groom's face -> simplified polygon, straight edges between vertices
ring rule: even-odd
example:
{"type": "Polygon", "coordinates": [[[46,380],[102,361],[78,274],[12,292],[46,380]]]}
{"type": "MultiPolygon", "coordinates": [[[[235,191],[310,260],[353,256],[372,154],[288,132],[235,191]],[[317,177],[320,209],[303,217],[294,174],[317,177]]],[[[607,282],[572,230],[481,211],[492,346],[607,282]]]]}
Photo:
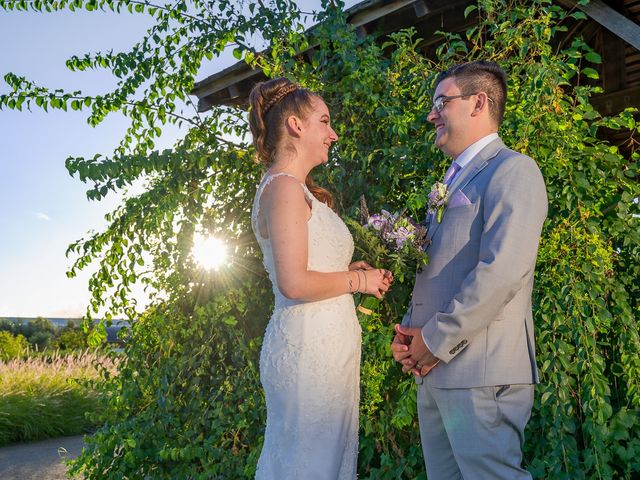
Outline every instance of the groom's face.
{"type": "Polygon", "coordinates": [[[466,145],[466,139],[472,126],[469,122],[470,115],[473,108],[473,102],[469,102],[469,97],[461,97],[449,99],[443,98],[459,96],[461,92],[453,77],[449,77],[438,83],[433,98],[435,102],[441,97],[444,101],[443,108],[439,111],[435,108],[432,109],[427,118],[436,127],[436,136],[435,145],[447,155],[455,159],[468,145],[466,145]]]}

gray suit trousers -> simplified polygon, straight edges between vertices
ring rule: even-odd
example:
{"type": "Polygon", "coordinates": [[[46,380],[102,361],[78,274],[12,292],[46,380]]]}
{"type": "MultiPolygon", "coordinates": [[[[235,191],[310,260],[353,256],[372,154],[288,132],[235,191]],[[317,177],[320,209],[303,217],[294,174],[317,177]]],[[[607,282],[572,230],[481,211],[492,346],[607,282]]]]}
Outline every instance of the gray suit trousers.
{"type": "Polygon", "coordinates": [[[532,479],[531,475],[521,467],[521,449],[524,442],[524,429],[532,411],[534,385],[520,385],[449,389],[432,387],[427,377],[424,383],[418,386],[418,396],[417,403],[423,451],[428,480],[452,480],[456,479],[475,480],[509,480],[532,479]]]}

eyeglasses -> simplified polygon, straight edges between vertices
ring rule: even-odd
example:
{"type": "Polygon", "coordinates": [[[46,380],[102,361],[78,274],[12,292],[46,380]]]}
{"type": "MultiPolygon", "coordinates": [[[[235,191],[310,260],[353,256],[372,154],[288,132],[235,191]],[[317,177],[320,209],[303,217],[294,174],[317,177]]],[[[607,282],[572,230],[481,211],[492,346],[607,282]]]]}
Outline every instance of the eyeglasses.
{"type": "MultiPolygon", "coordinates": [[[[476,95],[481,92],[476,92],[476,93],[456,95],[454,96],[440,96],[436,98],[433,102],[432,106],[432,110],[435,109],[438,113],[442,111],[445,107],[446,103],[454,99],[461,98],[470,97],[468,96],[476,95]]],[[[494,103],[494,100],[487,96],[488,102],[494,103]]]]}

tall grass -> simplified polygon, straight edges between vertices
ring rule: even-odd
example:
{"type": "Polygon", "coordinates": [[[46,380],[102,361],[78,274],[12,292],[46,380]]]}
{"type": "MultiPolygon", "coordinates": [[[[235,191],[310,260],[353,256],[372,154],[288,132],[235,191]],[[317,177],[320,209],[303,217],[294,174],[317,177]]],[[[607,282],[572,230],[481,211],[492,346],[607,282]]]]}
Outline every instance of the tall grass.
{"type": "Polygon", "coordinates": [[[98,360],[108,370],[115,374],[116,366],[111,358],[89,351],[61,356],[58,351],[49,356],[39,356],[0,362],[0,445],[15,442],[41,439],[87,432],[94,426],[90,417],[102,409],[102,400],[92,388],[90,380],[97,380],[101,374],[96,366],[98,360]]]}

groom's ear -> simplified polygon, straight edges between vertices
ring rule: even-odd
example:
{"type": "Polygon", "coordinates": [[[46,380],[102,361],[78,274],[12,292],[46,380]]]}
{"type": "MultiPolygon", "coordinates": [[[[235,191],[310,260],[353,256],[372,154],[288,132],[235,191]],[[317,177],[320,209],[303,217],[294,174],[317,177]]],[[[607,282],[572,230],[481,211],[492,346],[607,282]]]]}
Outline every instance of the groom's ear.
{"type": "Polygon", "coordinates": [[[479,92],[477,95],[475,102],[474,109],[472,113],[472,116],[476,116],[478,114],[485,108],[488,110],[489,107],[488,102],[488,96],[483,92],[479,92]]]}

